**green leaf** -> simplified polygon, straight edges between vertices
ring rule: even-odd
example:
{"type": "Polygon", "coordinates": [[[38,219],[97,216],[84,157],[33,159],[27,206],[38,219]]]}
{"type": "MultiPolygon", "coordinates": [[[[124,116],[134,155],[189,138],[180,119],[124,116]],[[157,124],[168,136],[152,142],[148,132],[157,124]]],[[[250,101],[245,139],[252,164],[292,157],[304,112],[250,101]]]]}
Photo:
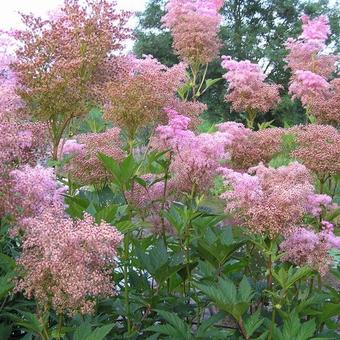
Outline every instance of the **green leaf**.
{"type": "Polygon", "coordinates": [[[208,329],[214,325],[219,321],[225,318],[225,314],[224,312],[220,312],[216,314],[215,314],[208,319],[203,321],[197,331],[196,337],[202,337],[207,336],[207,333],[208,329]]]}
{"type": "Polygon", "coordinates": [[[6,340],[10,338],[12,330],[12,327],[13,326],[2,323],[0,325],[0,339],[2,340],[6,340]]]}
{"type": "Polygon", "coordinates": [[[239,295],[241,299],[241,301],[248,302],[250,302],[252,295],[252,289],[249,283],[249,282],[245,276],[243,276],[239,286],[239,295]]]}
{"type": "Polygon", "coordinates": [[[76,329],[73,335],[73,340],[81,340],[86,339],[86,338],[90,333],[91,335],[91,326],[89,322],[84,322],[76,329]]]}
{"type": "Polygon", "coordinates": [[[171,336],[175,339],[183,339],[183,338],[179,331],[178,332],[175,328],[168,324],[163,325],[159,324],[160,325],[154,325],[149,327],[144,330],[149,331],[150,331],[161,334],[171,336]]]}
{"type": "Polygon", "coordinates": [[[183,338],[187,339],[188,336],[190,332],[188,326],[179,318],[177,314],[162,310],[160,310],[156,309],[155,311],[165,320],[171,325],[180,333],[183,338]]]}
{"type": "Polygon", "coordinates": [[[111,157],[108,156],[102,153],[98,153],[98,157],[102,162],[104,166],[107,170],[111,172],[117,185],[121,188],[124,186],[124,182],[122,176],[120,166],[118,162],[111,157]]]}
{"type": "Polygon", "coordinates": [[[207,79],[205,83],[205,88],[204,92],[206,90],[221,80],[223,79],[221,78],[217,78],[215,79],[207,79]]]}
{"type": "Polygon", "coordinates": [[[303,323],[298,333],[296,338],[300,340],[306,340],[310,339],[313,335],[316,329],[316,324],[314,319],[312,319],[308,321],[303,323]]]}
{"type": "Polygon", "coordinates": [[[114,325],[112,324],[108,324],[110,325],[105,325],[101,327],[96,328],[92,333],[87,336],[84,340],[102,340],[109,334],[112,329],[114,325]]]}
{"type": "Polygon", "coordinates": [[[248,336],[251,337],[258,328],[263,324],[264,320],[265,319],[261,318],[260,309],[257,310],[257,311],[248,318],[245,320],[244,325],[248,336]]]}
{"type": "Polygon", "coordinates": [[[15,268],[16,264],[15,260],[9,256],[5,254],[1,253],[0,254],[0,267],[3,271],[7,272],[12,270],[15,268]]]}
{"type": "Polygon", "coordinates": [[[226,279],[219,278],[219,285],[221,289],[222,293],[225,297],[226,300],[231,304],[235,304],[237,300],[237,290],[235,284],[230,280],[226,278],[226,279]]]}

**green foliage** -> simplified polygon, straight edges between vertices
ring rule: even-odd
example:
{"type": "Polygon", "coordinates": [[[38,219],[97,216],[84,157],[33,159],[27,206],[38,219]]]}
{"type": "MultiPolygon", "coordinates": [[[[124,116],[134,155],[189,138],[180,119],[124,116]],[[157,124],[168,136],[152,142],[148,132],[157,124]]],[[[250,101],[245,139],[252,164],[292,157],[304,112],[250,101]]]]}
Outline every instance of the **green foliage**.
{"type": "Polygon", "coordinates": [[[246,311],[250,305],[253,294],[252,289],[246,277],[244,276],[239,285],[238,290],[234,283],[230,279],[226,278],[219,278],[217,283],[213,284],[209,284],[195,283],[194,285],[203,293],[215,304],[222,310],[231,315],[239,322],[246,311]]]}

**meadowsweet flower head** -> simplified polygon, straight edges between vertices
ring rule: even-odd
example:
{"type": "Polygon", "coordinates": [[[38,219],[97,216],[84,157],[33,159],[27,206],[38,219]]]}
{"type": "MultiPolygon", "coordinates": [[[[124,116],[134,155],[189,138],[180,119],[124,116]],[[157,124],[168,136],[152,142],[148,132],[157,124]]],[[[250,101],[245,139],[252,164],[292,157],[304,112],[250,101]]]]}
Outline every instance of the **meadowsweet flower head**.
{"type": "Polygon", "coordinates": [[[52,168],[45,168],[40,165],[33,167],[26,165],[21,168],[10,171],[11,185],[8,212],[15,216],[20,220],[41,214],[45,209],[53,209],[57,211],[61,211],[64,205],[64,200],[62,195],[65,191],[65,187],[60,187],[57,183],[56,176],[52,168]]]}
{"type": "Polygon", "coordinates": [[[120,66],[122,71],[117,72],[118,79],[115,77],[108,78],[102,85],[99,85],[97,93],[101,100],[104,110],[104,118],[125,130],[129,133],[130,138],[134,137],[138,128],[165,120],[163,108],[175,99],[176,92],[186,78],[185,65],[181,63],[170,68],[163,65],[155,59],[150,56],[145,56],[142,60],[131,56],[120,59],[120,66]]]}
{"type": "Polygon", "coordinates": [[[340,122],[340,78],[336,78],[330,81],[328,91],[324,92],[322,95],[314,96],[308,98],[308,107],[312,115],[317,119],[318,123],[323,124],[330,124],[335,126],[339,126],[340,122]]]}
{"type": "Polygon", "coordinates": [[[15,116],[18,117],[18,112],[22,105],[20,98],[16,93],[17,79],[15,72],[11,69],[10,64],[15,61],[15,57],[10,50],[14,48],[13,41],[8,34],[5,34],[0,31],[0,99],[1,97],[0,106],[0,122],[10,122],[14,120],[15,116]]]}
{"type": "Polygon", "coordinates": [[[301,227],[297,228],[280,244],[280,248],[283,253],[280,261],[287,261],[299,266],[307,265],[316,270],[323,276],[328,272],[331,259],[328,254],[329,244],[324,239],[321,233],[317,233],[310,229],[301,227]]]}
{"type": "Polygon", "coordinates": [[[338,56],[331,55],[324,53],[325,47],[325,41],[330,33],[330,29],[328,19],[326,16],[321,16],[311,20],[307,15],[301,16],[303,31],[298,39],[289,38],[286,43],[286,47],[289,51],[288,55],[286,59],[288,66],[293,72],[293,78],[296,71],[309,71],[319,75],[325,78],[327,78],[336,70],[335,63],[338,59],[338,56]]]}
{"type": "Polygon", "coordinates": [[[293,79],[289,87],[289,93],[293,95],[293,98],[300,98],[303,105],[308,105],[311,98],[320,96],[324,96],[329,88],[329,84],[323,77],[319,75],[309,71],[297,70],[293,79]]]}
{"type": "Polygon", "coordinates": [[[119,137],[120,129],[116,128],[111,128],[104,132],[100,133],[87,133],[76,136],[76,142],[77,144],[76,149],[77,151],[65,166],[64,171],[68,173],[71,179],[80,184],[86,185],[93,184],[102,184],[112,179],[112,175],[107,171],[98,157],[98,153],[102,153],[108,156],[112,157],[116,160],[120,160],[124,157],[124,153],[122,149],[122,144],[119,137]]]}
{"type": "Polygon", "coordinates": [[[189,64],[206,64],[216,58],[219,52],[220,44],[218,37],[218,30],[221,18],[218,12],[223,4],[222,0],[168,0],[166,7],[167,14],[161,19],[166,27],[170,29],[172,35],[174,40],[173,47],[182,59],[189,64]]]}
{"type": "Polygon", "coordinates": [[[326,41],[331,32],[330,29],[328,16],[322,15],[313,19],[312,19],[307,15],[303,15],[301,18],[302,23],[303,23],[302,27],[303,31],[300,37],[303,39],[310,41],[318,41],[322,42],[322,43],[326,41]]]}
{"type": "Polygon", "coordinates": [[[84,150],[85,146],[84,144],[79,144],[76,139],[71,139],[67,140],[61,139],[58,149],[58,158],[60,159],[64,157],[65,156],[71,156],[76,155],[80,153],[84,150]]]}
{"type": "Polygon", "coordinates": [[[282,142],[282,138],[285,133],[285,130],[281,128],[269,128],[257,131],[246,130],[246,132],[233,142],[229,149],[231,156],[231,166],[236,169],[245,170],[262,162],[266,165],[273,157],[273,156],[281,150],[282,142]]]}
{"type": "Polygon", "coordinates": [[[98,65],[102,64],[111,53],[120,51],[123,47],[123,43],[129,36],[129,31],[125,26],[129,14],[125,12],[118,12],[115,3],[107,0],[97,1],[86,0],[81,4],[79,0],[67,1],[53,14],[46,18],[37,17],[32,14],[22,15],[23,29],[16,30],[11,34],[16,40],[20,47],[16,50],[16,59],[13,66],[18,79],[19,93],[26,105],[26,109],[34,116],[40,120],[59,119],[62,115],[65,121],[83,115],[88,111],[88,99],[92,97],[92,88],[98,65]]]}
{"type": "Polygon", "coordinates": [[[196,192],[205,191],[209,188],[219,166],[221,161],[229,159],[229,155],[226,150],[227,146],[231,144],[232,135],[228,133],[219,131],[210,134],[206,133],[195,135],[192,131],[188,130],[190,119],[178,114],[174,109],[167,109],[169,120],[168,125],[160,126],[156,128],[156,133],[152,141],[153,147],[164,150],[170,149],[173,155],[171,160],[170,171],[172,176],[171,181],[172,185],[179,191],[190,192],[194,189],[196,192]]]}
{"type": "Polygon", "coordinates": [[[14,169],[26,164],[35,165],[39,159],[44,158],[47,148],[46,128],[43,124],[21,123],[23,124],[6,122],[7,123],[0,123],[0,165],[0,215],[8,212],[9,198],[11,187],[11,179],[10,172],[14,169]]]}
{"type": "Polygon", "coordinates": [[[291,128],[290,130],[295,136],[298,145],[297,149],[292,152],[292,156],[299,160],[301,162],[309,169],[315,173],[321,178],[325,176],[332,175],[340,172],[340,134],[334,127],[325,125],[310,124],[306,126],[299,126],[291,128]]]}
{"type": "Polygon", "coordinates": [[[116,249],[123,236],[112,226],[104,222],[97,224],[91,216],[86,214],[83,220],[76,220],[56,214],[46,209],[43,213],[33,218],[26,219],[25,234],[23,239],[22,254],[17,261],[19,268],[19,276],[15,290],[20,291],[29,299],[35,298],[42,309],[51,307],[58,313],[67,313],[73,315],[78,313],[88,314],[93,312],[96,298],[111,296],[115,293],[111,273],[115,258],[117,254],[116,249]]]}
{"type": "Polygon", "coordinates": [[[263,81],[267,78],[259,66],[259,65],[251,63],[250,61],[242,61],[238,62],[233,60],[229,57],[223,56],[222,67],[226,69],[227,73],[223,77],[228,81],[228,93],[226,97],[227,101],[231,102],[234,110],[240,112],[247,112],[251,110],[258,112],[266,112],[275,107],[279,100],[279,90],[280,86],[266,83],[263,81]]]}
{"type": "Polygon", "coordinates": [[[231,187],[231,190],[227,191],[221,196],[226,202],[226,212],[233,213],[242,226],[246,227],[250,232],[269,235],[271,237],[281,234],[285,235],[300,223],[305,214],[316,213],[318,205],[325,203],[324,196],[321,200],[313,199],[315,194],[310,174],[306,167],[298,163],[291,163],[290,165],[276,169],[266,167],[262,164],[249,170],[253,175],[236,172],[230,169],[223,169],[221,170],[227,186],[231,187]]]}

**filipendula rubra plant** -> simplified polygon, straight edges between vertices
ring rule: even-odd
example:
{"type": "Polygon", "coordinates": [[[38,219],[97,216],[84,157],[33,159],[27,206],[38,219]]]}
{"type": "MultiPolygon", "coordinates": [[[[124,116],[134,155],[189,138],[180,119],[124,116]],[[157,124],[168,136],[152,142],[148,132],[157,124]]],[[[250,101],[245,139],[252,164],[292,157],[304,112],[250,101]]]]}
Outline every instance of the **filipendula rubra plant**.
{"type": "Polygon", "coordinates": [[[118,52],[122,49],[124,40],[128,37],[129,32],[125,26],[128,16],[125,12],[118,12],[113,1],[86,1],[84,7],[78,0],[65,0],[64,5],[58,10],[45,19],[31,15],[21,15],[24,29],[15,31],[11,34],[16,38],[19,47],[16,52],[16,60],[11,64],[18,77],[18,87],[17,92],[25,103],[25,108],[35,119],[48,122],[52,144],[52,152],[53,160],[57,159],[58,146],[63,134],[74,117],[82,116],[89,111],[93,83],[95,74],[99,66],[114,52],[118,52]]]}
{"type": "Polygon", "coordinates": [[[246,112],[247,116],[247,124],[249,128],[253,129],[255,120],[258,113],[264,113],[276,107],[277,104],[280,98],[279,93],[280,86],[273,84],[265,83],[266,76],[259,65],[252,63],[249,61],[242,61],[238,62],[233,60],[229,57],[223,56],[222,67],[228,71],[224,76],[228,83],[228,93],[226,96],[226,101],[231,102],[234,110],[238,112],[246,112]]]}
{"type": "Polygon", "coordinates": [[[184,86],[179,90],[179,94],[184,100],[193,99],[194,101],[203,94],[206,90],[220,79],[206,79],[207,72],[209,63],[218,57],[219,50],[221,45],[218,35],[219,27],[222,17],[219,12],[223,5],[224,1],[218,0],[208,0],[204,1],[198,0],[169,0],[166,5],[166,13],[162,19],[164,26],[170,29],[173,39],[173,46],[182,61],[188,65],[190,70],[189,74],[190,78],[184,86]]]}
{"type": "MultiPolygon", "coordinates": [[[[199,111],[199,102],[180,101],[175,95],[176,86],[183,81],[184,63],[168,69],[150,57],[138,60],[131,56],[119,60],[133,60],[135,65],[125,68],[113,56],[102,61],[86,85],[95,88],[93,98],[98,98],[98,89],[106,84],[110,96],[100,93],[100,102],[108,119],[127,130],[130,123],[133,129],[155,126],[153,137],[139,145],[140,140],[131,141],[128,151],[123,151],[120,129],[114,126],[104,131],[105,124],[89,133],[84,131],[70,138],[65,132],[57,146],[58,171],[45,167],[45,147],[40,124],[16,122],[1,123],[0,157],[5,175],[0,177],[1,193],[0,255],[0,337],[20,337],[102,339],[172,338],[177,339],[309,339],[315,337],[336,338],[336,318],[339,313],[339,298],[335,283],[329,279],[331,273],[337,274],[333,253],[339,246],[336,223],[339,213],[335,203],[338,198],[337,177],[339,170],[339,133],[334,127],[312,124],[288,128],[270,128],[254,132],[237,122],[224,122],[204,133],[192,132],[188,110],[199,111]]],[[[201,25],[208,22],[215,24],[207,28],[207,35],[215,38],[217,10],[223,2],[203,1],[178,1],[201,25]]],[[[325,20],[307,20],[305,29],[310,39],[324,39],[325,20]]],[[[262,72],[255,66],[257,85],[266,88],[262,72]]],[[[55,90],[59,78],[56,72],[50,75],[55,90]]],[[[79,61],[74,54],[68,61],[77,65],[79,61]]],[[[245,75],[241,72],[234,76],[236,83],[245,75]]],[[[88,16],[76,19],[87,24],[88,16]]],[[[94,7],[106,3],[89,1],[94,7]]],[[[50,103],[60,105],[57,96],[50,103]]],[[[183,32],[193,37],[195,30],[183,32]]],[[[70,8],[78,3],[67,1],[70,8]]],[[[243,104],[244,97],[234,97],[243,104]]],[[[68,100],[73,95],[65,90],[68,100]]],[[[53,61],[47,66],[54,70],[53,61]]],[[[53,20],[62,20],[55,14],[53,20]]]]}
{"type": "Polygon", "coordinates": [[[338,80],[332,75],[336,70],[336,62],[340,56],[325,53],[326,47],[326,41],[331,32],[328,17],[322,16],[312,19],[305,14],[301,18],[303,31],[298,39],[289,39],[286,44],[289,53],[286,59],[288,66],[292,71],[291,83],[289,89],[290,94],[295,98],[300,99],[307,112],[307,116],[313,115],[319,123],[326,123],[339,126],[339,102],[337,99],[339,96],[339,91],[338,80]]]}

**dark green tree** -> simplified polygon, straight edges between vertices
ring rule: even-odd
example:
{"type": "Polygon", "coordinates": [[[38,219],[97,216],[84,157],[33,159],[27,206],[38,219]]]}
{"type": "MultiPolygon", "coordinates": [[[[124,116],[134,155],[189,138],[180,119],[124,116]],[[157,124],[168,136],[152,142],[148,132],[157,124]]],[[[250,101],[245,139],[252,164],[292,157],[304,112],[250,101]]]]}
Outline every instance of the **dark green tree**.
{"type": "MultiPolygon", "coordinates": [[[[332,34],[328,40],[335,52],[340,51],[340,9],[339,4],[328,0],[307,1],[299,0],[231,0],[225,2],[222,12],[224,18],[221,26],[220,37],[223,43],[221,50],[221,55],[228,55],[238,60],[246,59],[260,63],[271,81],[282,85],[284,100],[278,109],[263,116],[263,120],[275,120],[275,125],[282,125],[284,120],[290,123],[299,123],[303,117],[303,108],[297,103],[292,103],[287,97],[287,91],[290,75],[290,71],[286,69],[286,65],[284,59],[287,53],[284,44],[288,37],[297,37],[301,30],[301,23],[299,17],[304,13],[313,16],[325,14],[330,18],[332,34]],[[296,110],[297,114],[293,117],[289,114],[290,109],[296,110]]],[[[172,48],[172,39],[170,33],[162,27],[161,18],[164,14],[164,8],[165,0],[150,0],[144,12],[138,15],[139,24],[135,32],[136,40],[134,51],[137,55],[151,54],[165,64],[170,65],[179,62],[172,48]]],[[[228,120],[242,120],[242,114],[231,112],[229,104],[224,101],[226,89],[224,81],[219,81],[200,99],[208,105],[208,109],[204,116],[212,122],[228,120]]],[[[213,79],[221,77],[225,72],[220,65],[220,60],[217,60],[210,65],[207,77],[213,79]]]]}

